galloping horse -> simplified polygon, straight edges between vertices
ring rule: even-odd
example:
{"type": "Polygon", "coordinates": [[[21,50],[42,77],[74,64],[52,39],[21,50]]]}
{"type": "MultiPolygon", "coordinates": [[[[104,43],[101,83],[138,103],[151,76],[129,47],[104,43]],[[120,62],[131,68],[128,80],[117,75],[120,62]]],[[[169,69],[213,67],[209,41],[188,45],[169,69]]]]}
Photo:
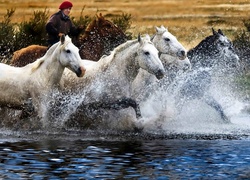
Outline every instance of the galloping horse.
{"type": "Polygon", "coordinates": [[[216,70],[222,71],[226,68],[234,68],[238,66],[239,64],[239,59],[238,55],[237,55],[232,43],[223,33],[219,28],[218,32],[217,32],[213,29],[212,28],[213,35],[207,37],[203,40],[195,47],[192,49],[188,51],[188,57],[190,60],[193,66],[193,68],[206,67],[212,68],[212,69],[218,71],[216,70]]]}
{"type": "Polygon", "coordinates": [[[185,77],[182,77],[182,81],[179,79],[177,79],[173,88],[178,88],[177,96],[178,106],[182,109],[183,103],[195,99],[201,99],[218,112],[223,121],[227,123],[230,122],[229,119],[224,112],[222,107],[219,102],[218,103],[210,92],[210,87],[215,77],[219,77],[220,80],[223,75],[227,75],[225,76],[230,77],[230,72],[233,72],[239,65],[239,58],[235,51],[231,41],[226,37],[220,29],[216,32],[213,28],[212,30],[213,34],[207,37],[203,40],[194,48],[188,51],[188,58],[190,59],[192,66],[192,70],[185,75],[185,77]]]}
{"type": "MultiPolygon", "coordinates": [[[[174,65],[179,68],[185,68],[181,66],[186,66],[190,67],[190,63],[188,59],[186,58],[187,54],[186,50],[183,46],[177,39],[174,35],[173,35],[163,26],[159,27],[155,27],[156,32],[152,37],[151,39],[155,46],[159,52],[161,61],[164,66],[165,69],[167,74],[170,74],[170,66],[174,65]],[[180,62],[183,61],[184,63],[180,62]]],[[[133,97],[138,101],[145,100],[150,92],[155,90],[157,87],[158,80],[153,75],[142,69],[140,69],[138,74],[136,78],[133,83],[133,97]]],[[[163,79],[170,78],[167,76],[163,79]]]]}
{"type": "Polygon", "coordinates": [[[43,114],[43,110],[41,107],[43,98],[49,98],[50,93],[53,88],[60,87],[60,82],[63,72],[66,67],[76,74],[78,77],[82,77],[85,72],[85,68],[80,65],[80,60],[79,49],[73,44],[68,36],[62,36],[59,42],[50,47],[44,56],[38,59],[34,62],[23,67],[15,67],[0,63],[0,107],[8,107],[16,109],[23,109],[30,108],[26,107],[32,104],[35,108],[41,118],[43,114]]]}
{"type": "MultiPolygon", "coordinates": [[[[150,40],[150,38],[147,34],[143,39],[139,34],[138,39],[128,41],[120,45],[113,50],[110,55],[103,57],[92,65],[86,67],[86,75],[82,78],[76,79],[70,71],[65,71],[63,78],[65,87],[65,89],[70,89],[70,93],[75,90],[83,99],[79,104],[79,107],[76,114],[80,112],[82,107],[86,107],[86,104],[98,102],[115,101],[124,97],[131,97],[131,89],[132,83],[138,73],[140,68],[144,69],[150,73],[154,74],[159,79],[163,77],[165,72],[162,64],[158,56],[158,51],[150,40]]],[[[119,129],[120,128],[126,128],[130,129],[136,127],[137,121],[134,112],[125,114],[126,118],[129,115],[133,117],[127,118],[123,122],[121,114],[115,121],[108,123],[108,126],[119,129]],[[120,124],[127,124],[123,125],[120,124]]],[[[84,108],[83,116],[79,115],[79,124],[83,123],[82,119],[86,117],[87,112],[84,108]]],[[[107,122],[107,118],[103,118],[101,124],[105,127],[104,122],[107,122]]],[[[96,120],[96,117],[89,121],[93,124],[96,120]]],[[[118,115],[120,112],[113,112],[112,115],[118,115]]],[[[105,117],[103,114],[101,118],[105,117]]]]}
{"type": "MultiPolygon", "coordinates": [[[[100,59],[104,55],[108,55],[113,48],[121,44],[126,41],[126,36],[123,31],[111,22],[107,20],[100,14],[99,16],[97,15],[95,19],[88,25],[82,37],[76,40],[75,44],[80,50],[79,52],[82,59],[88,59],[96,61],[100,59]]],[[[10,63],[10,64],[14,66],[21,67],[28,64],[33,62],[45,54],[47,50],[47,47],[38,45],[31,45],[27,47],[19,50],[15,52],[10,63]]]]}

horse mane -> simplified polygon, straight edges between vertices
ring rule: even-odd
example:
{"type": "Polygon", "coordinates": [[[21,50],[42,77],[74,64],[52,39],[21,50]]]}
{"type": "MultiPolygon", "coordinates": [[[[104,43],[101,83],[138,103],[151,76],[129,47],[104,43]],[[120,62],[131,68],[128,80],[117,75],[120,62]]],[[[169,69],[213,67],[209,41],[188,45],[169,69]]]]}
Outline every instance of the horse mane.
{"type": "MultiPolygon", "coordinates": [[[[116,47],[112,52],[114,55],[115,57],[116,54],[121,52],[125,50],[123,49],[127,49],[126,48],[135,44],[138,43],[138,39],[133,39],[135,40],[131,40],[127,41],[124,43],[116,47]]],[[[150,43],[154,44],[150,41],[150,38],[148,34],[145,38],[149,38],[147,39],[151,42],[150,43]]],[[[142,39],[141,37],[141,41],[144,41],[143,37],[142,39]]]]}
{"type": "Polygon", "coordinates": [[[28,64],[28,66],[32,65],[31,72],[32,73],[38,69],[43,63],[45,60],[46,59],[42,57],[36,60],[36,61],[31,64],[28,64]]]}
{"type": "Polygon", "coordinates": [[[31,64],[28,65],[32,65],[32,67],[31,72],[33,73],[35,71],[44,63],[48,56],[51,56],[56,48],[60,42],[59,42],[55,44],[49,48],[45,54],[45,55],[40,58],[39,58],[34,62],[31,64]]]}
{"type": "Polygon", "coordinates": [[[106,56],[108,55],[104,55],[100,58],[98,62],[102,62],[101,65],[102,63],[101,68],[102,66],[102,71],[105,71],[109,65],[109,63],[111,63],[115,58],[117,54],[121,52],[128,47],[132,45],[137,43],[139,41],[136,39],[128,41],[127,41],[124,43],[120,45],[113,49],[113,51],[111,51],[110,55],[106,56]],[[108,58],[109,60],[106,59],[108,58]]]}
{"type": "Polygon", "coordinates": [[[206,54],[210,54],[212,51],[213,53],[216,52],[210,49],[213,48],[214,50],[214,45],[213,45],[218,36],[213,34],[213,35],[208,36],[204,39],[195,47],[188,51],[189,58],[190,57],[194,56],[192,55],[197,55],[197,52],[199,55],[199,53],[204,55],[206,54]]]}
{"type": "Polygon", "coordinates": [[[135,44],[138,42],[138,39],[134,39],[134,40],[127,41],[124,43],[116,47],[112,52],[113,56],[115,56],[119,53],[123,51],[125,50],[123,49],[127,49],[126,48],[135,44]]]}
{"type": "Polygon", "coordinates": [[[96,29],[95,27],[103,28],[99,26],[104,24],[104,26],[106,21],[106,24],[114,24],[108,20],[104,18],[104,17],[100,12],[99,16],[98,14],[96,14],[96,18],[88,24],[86,28],[85,27],[85,32],[83,36],[83,38],[87,38],[85,37],[89,36],[90,32],[94,32],[92,31],[96,29]]]}
{"type": "Polygon", "coordinates": [[[197,48],[202,48],[206,47],[208,45],[214,44],[212,43],[215,41],[216,37],[215,35],[211,35],[207,37],[200,42],[197,46],[197,48]],[[206,46],[204,46],[205,44],[206,46]]]}
{"type": "Polygon", "coordinates": [[[97,21],[95,18],[93,21],[88,24],[85,30],[85,32],[90,32],[95,26],[97,22],[97,21]]]}
{"type": "Polygon", "coordinates": [[[101,12],[99,16],[97,15],[96,14],[96,18],[88,24],[86,28],[85,27],[85,32],[83,37],[84,37],[88,36],[90,32],[95,28],[98,23],[101,24],[98,22],[103,21],[105,21],[105,19],[102,15],[101,12]]]}

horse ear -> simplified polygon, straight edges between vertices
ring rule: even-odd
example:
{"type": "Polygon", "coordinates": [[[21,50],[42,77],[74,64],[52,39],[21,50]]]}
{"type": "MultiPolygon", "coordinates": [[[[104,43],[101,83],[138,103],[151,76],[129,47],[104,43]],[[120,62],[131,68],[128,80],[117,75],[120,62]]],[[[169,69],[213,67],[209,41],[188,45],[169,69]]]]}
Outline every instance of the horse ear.
{"type": "Polygon", "coordinates": [[[155,26],[156,33],[157,32],[159,32],[159,27],[155,26]]]}
{"type": "Polygon", "coordinates": [[[60,38],[61,44],[64,44],[65,40],[65,35],[62,35],[60,38]]]}
{"type": "Polygon", "coordinates": [[[212,29],[213,35],[217,35],[217,33],[214,29],[213,27],[212,29]]]}
{"type": "Polygon", "coordinates": [[[220,34],[224,36],[224,35],[221,29],[219,29],[218,32],[220,34]]]}
{"type": "Polygon", "coordinates": [[[139,32],[138,37],[138,42],[141,43],[142,39],[141,41],[141,36],[139,32]]]}
{"type": "Polygon", "coordinates": [[[161,29],[164,30],[168,31],[168,29],[162,25],[161,24],[161,29]]]}
{"type": "Polygon", "coordinates": [[[96,15],[96,21],[95,21],[97,25],[98,26],[99,26],[100,18],[100,16],[96,15]]]}

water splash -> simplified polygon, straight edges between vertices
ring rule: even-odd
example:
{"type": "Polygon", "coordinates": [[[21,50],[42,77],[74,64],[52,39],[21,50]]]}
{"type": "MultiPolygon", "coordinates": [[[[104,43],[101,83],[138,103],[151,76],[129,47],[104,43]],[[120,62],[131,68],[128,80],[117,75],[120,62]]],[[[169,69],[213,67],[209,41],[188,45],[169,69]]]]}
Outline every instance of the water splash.
{"type": "MultiPolygon", "coordinates": [[[[210,87],[208,90],[215,100],[221,105],[224,112],[230,119],[231,123],[224,123],[217,111],[206,103],[205,103],[203,98],[183,97],[177,95],[182,91],[182,85],[186,83],[189,79],[183,74],[177,78],[177,82],[162,88],[155,93],[151,95],[152,96],[142,103],[142,113],[145,118],[145,129],[152,131],[159,129],[163,130],[163,132],[171,133],[198,134],[250,134],[250,114],[244,111],[248,105],[248,103],[244,102],[244,99],[240,98],[239,93],[234,89],[235,85],[233,81],[235,77],[225,76],[212,76],[212,82],[210,87]],[[182,101],[181,106],[181,110],[178,109],[178,103],[182,101]]],[[[201,83],[199,80],[195,90],[189,90],[185,89],[185,92],[198,94],[201,83]]],[[[201,69],[198,69],[191,74],[191,78],[195,77],[195,74],[201,69]]]]}

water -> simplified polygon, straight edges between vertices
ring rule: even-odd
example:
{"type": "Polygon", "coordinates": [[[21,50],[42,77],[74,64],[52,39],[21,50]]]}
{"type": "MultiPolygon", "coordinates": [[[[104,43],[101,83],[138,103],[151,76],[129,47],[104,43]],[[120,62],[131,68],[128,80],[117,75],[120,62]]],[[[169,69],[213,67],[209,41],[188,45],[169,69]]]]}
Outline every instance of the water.
{"type": "MultiPolygon", "coordinates": [[[[25,126],[32,124],[37,124],[32,119],[24,123],[22,128],[19,129],[18,121],[10,122],[13,128],[2,127],[0,131],[0,179],[34,179],[36,180],[45,179],[137,179],[141,180],[162,179],[250,179],[250,147],[249,143],[250,139],[250,114],[245,110],[249,107],[248,103],[240,100],[236,94],[229,92],[229,88],[216,86],[215,98],[221,103],[227,115],[230,117],[231,123],[223,123],[217,112],[202,101],[194,100],[185,104],[183,109],[180,114],[176,115],[169,106],[162,106],[167,108],[163,110],[164,114],[159,118],[160,103],[156,101],[156,105],[145,108],[150,115],[148,119],[144,119],[145,130],[142,133],[122,131],[117,131],[108,129],[84,130],[71,128],[45,129],[33,129],[25,126]]],[[[54,125],[60,126],[64,123],[60,121],[54,125]]],[[[148,105],[153,105],[154,101],[149,100],[148,105]]]]}
{"type": "Polygon", "coordinates": [[[248,138],[238,139],[232,136],[233,140],[227,139],[212,140],[182,139],[156,139],[152,140],[146,139],[143,140],[135,135],[125,138],[119,137],[119,139],[102,136],[95,138],[87,138],[78,134],[78,136],[66,136],[59,138],[51,136],[26,140],[15,138],[1,140],[0,155],[0,178],[7,179],[139,179],[143,180],[150,179],[246,179],[250,178],[250,169],[249,165],[250,161],[250,147],[248,138]]]}
{"type": "Polygon", "coordinates": [[[250,148],[249,144],[250,126],[250,115],[241,111],[244,106],[241,102],[235,102],[226,109],[233,123],[227,124],[222,123],[215,111],[201,102],[194,102],[188,105],[182,113],[175,120],[171,119],[163,122],[161,129],[149,125],[142,133],[105,130],[97,130],[55,129],[54,131],[38,130],[18,130],[2,128],[0,132],[0,179],[94,179],[138,179],[142,180],[161,179],[250,179],[250,148]]]}
{"type": "MultiPolygon", "coordinates": [[[[100,130],[59,129],[49,130],[43,129],[33,130],[25,127],[17,130],[14,128],[2,128],[0,132],[0,179],[34,179],[36,180],[45,179],[137,179],[141,180],[162,179],[250,179],[250,147],[249,143],[250,139],[250,116],[248,112],[243,110],[248,106],[248,104],[238,100],[236,96],[232,96],[228,91],[223,91],[224,97],[217,93],[217,98],[223,106],[226,112],[230,117],[231,123],[227,124],[223,123],[215,110],[210,107],[203,102],[196,100],[187,103],[181,113],[176,116],[168,106],[164,119],[154,118],[150,117],[150,121],[145,121],[145,128],[142,133],[121,131],[114,131],[106,129],[100,130]],[[160,128],[157,126],[161,124],[160,128]]],[[[149,114],[154,114],[151,108],[149,114]]],[[[26,121],[25,125],[33,122],[26,121]]],[[[156,116],[158,112],[156,107],[155,112],[156,116]]]]}

